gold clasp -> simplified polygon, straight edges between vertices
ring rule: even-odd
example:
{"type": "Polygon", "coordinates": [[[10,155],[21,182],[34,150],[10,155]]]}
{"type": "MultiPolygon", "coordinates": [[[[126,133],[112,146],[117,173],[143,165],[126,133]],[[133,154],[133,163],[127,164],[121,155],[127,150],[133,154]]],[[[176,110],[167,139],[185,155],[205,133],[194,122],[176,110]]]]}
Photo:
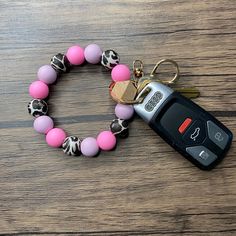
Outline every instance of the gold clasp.
{"type": "Polygon", "coordinates": [[[150,78],[151,76],[152,80],[157,73],[157,71],[161,64],[166,63],[166,62],[169,63],[173,64],[176,70],[176,72],[173,78],[169,80],[162,80],[158,79],[157,81],[158,81],[164,84],[172,84],[176,83],[179,78],[180,73],[178,64],[173,60],[169,59],[164,59],[160,61],[155,65],[155,66],[150,74],[150,78]]]}
{"type": "Polygon", "coordinates": [[[135,79],[138,79],[144,76],[143,67],[143,62],[140,60],[136,60],[134,61],[133,62],[133,72],[135,79]]]}

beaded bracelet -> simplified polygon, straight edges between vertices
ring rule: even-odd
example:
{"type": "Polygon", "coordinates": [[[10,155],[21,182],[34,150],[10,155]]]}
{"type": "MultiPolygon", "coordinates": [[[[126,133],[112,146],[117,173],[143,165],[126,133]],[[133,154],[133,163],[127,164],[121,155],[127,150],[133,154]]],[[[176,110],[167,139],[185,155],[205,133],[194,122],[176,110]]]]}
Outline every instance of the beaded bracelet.
{"type": "Polygon", "coordinates": [[[121,137],[123,138],[128,136],[128,121],[133,115],[134,111],[133,106],[129,105],[117,104],[115,108],[115,113],[118,119],[114,119],[110,125],[110,130],[100,132],[96,138],[88,137],[82,140],[75,136],[67,136],[65,131],[60,128],[54,128],[54,121],[47,115],[48,111],[48,106],[45,100],[49,94],[49,85],[53,84],[59,76],[64,72],[69,72],[72,66],[78,66],[82,64],[86,61],[92,64],[96,64],[101,63],[107,70],[112,70],[111,75],[113,82],[129,80],[131,75],[129,67],[123,64],[119,64],[120,58],[118,54],[113,50],[107,50],[103,52],[99,46],[95,44],[90,44],[84,49],[78,45],[70,47],[65,55],[60,53],[52,57],[51,61],[51,65],[45,65],[39,68],[37,75],[38,80],[34,81],[29,87],[29,93],[33,100],[28,105],[28,112],[36,118],[33,124],[35,130],[39,133],[45,134],[47,144],[52,147],[61,147],[66,154],[75,156],[79,156],[81,153],[85,156],[91,157],[96,156],[100,150],[110,151],[116,146],[116,137],[121,137]]]}

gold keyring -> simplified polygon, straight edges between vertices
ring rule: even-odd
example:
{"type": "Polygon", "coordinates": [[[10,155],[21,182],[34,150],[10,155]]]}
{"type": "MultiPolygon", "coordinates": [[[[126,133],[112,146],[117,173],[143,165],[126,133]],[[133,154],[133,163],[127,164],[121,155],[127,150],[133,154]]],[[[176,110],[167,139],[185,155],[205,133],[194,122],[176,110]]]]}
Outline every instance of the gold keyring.
{"type": "Polygon", "coordinates": [[[174,84],[178,80],[180,73],[178,64],[173,60],[169,59],[164,59],[160,61],[155,65],[155,66],[150,74],[150,77],[153,78],[154,78],[155,74],[157,74],[157,70],[161,64],[166,63],[164,62],[168,62],[172,64],[173,64],[176,70],[176,73],[174,77],[170,80],[159,80],[161,79],[157,80],[164,84],[174,84]]]}

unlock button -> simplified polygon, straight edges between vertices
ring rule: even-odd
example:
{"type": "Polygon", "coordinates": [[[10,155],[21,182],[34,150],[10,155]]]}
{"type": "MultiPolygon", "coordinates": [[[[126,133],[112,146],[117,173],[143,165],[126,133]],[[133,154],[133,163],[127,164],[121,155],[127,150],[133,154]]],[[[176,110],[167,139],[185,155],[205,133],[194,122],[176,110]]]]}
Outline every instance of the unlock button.
{"type": "Polygon", "coordinates": [[[211,121],[207,121],[207,125],[208,135],[211,141],[212,141],[218,146],[222,149],[224,149],[228,141],[229,137],[225,132],[214,123],[211,121]]]}

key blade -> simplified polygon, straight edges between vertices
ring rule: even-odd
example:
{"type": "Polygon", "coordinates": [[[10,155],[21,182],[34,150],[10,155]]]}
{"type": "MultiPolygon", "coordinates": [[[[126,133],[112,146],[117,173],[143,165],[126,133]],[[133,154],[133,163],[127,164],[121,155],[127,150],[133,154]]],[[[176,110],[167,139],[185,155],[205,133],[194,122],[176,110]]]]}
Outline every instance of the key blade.
{"type": "Polygon", "coordinates": [[[149,84],[149,83],[153,81],[148,77],[141,77],[143,78],[139,79],[137,86],[137,92],[138,94],[143,90],[145,86],[149,84]]]}
{"type": "Polygon", "coordinates": [[[198,98],[200,96],[200,92],[197,88],[193,87],[186,87],[184,88],[174,88],[174,90],[180,93],[184,96],[190,99],[198,98]]]}

